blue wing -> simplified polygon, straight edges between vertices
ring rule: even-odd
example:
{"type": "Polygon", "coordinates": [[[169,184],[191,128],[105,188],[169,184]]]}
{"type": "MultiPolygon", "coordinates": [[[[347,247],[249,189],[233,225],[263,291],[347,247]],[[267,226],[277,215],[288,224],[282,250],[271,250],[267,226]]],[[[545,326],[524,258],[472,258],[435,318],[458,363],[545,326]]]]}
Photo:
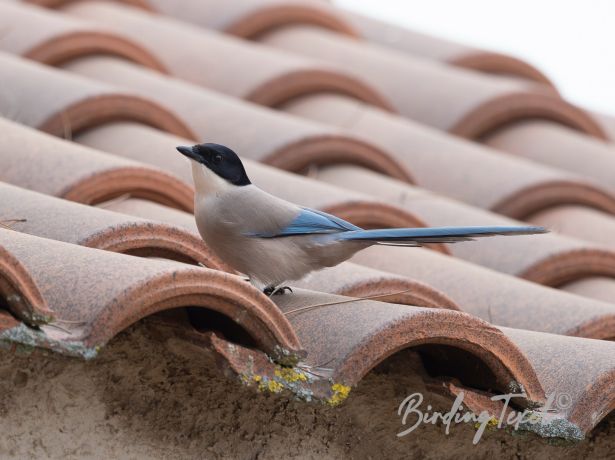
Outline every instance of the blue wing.
{"type": "Polygon", "coordinates": [[[286,227],[275,233],[266,234],[262,233],[251,234],[250,236],[265,238],[271,238],[289,236],[317,234],[327,234],[361,230],[361,228],[335,216],[319,211],[307,208],[303,208],[299,214],[286,227]]]}

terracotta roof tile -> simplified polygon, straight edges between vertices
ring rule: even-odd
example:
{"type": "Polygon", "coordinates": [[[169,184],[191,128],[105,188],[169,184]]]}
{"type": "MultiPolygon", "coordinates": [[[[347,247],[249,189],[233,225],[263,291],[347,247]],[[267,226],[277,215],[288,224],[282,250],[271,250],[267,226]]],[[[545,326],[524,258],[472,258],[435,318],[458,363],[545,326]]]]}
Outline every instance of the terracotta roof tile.
{"type": "Polygon", "coordinates": [[[292,284],[303,288],[352,297],[372,297],[376,300],[392,303],[434,308],[445,308],[459,311],[459,306],[446,295],[426,284],[410,278],[346,262],[333,268],[314,273],[303,280],[292,284]]]}
{"type": "Polygon", "coordinates": [[[615,116],[601,113],[593,112],[594,117],[601,125],[601,126],[607,133],[609,140],[615,141],[615,116]]]}
{"type": "MultiPolygon", "coordinates": [[[[414,174],[421,185],[512,217],[522,218],[549,205],[567,203],[582,203],[612,211],[614,202],[605,192],[596,188],[579,177],[570,176],[530,163],[517,161],[509,157],[497,158],[490,156],[494,153],[472,143],[463,142],[407,120],[383,113],[339,95],[322,94],[291,103],[287,111],[340,127],[353,130],[354,134],[368,142],[377,142],[392,156],[405,155],[397,159],[410,171],[419,170],[419,174],[414,174]],[[440,168],[443,160],[453,147],[465,166],[461,175],[455,168],[440,168]],[[491,200],[487,204],[479,200],[491,200]],[[424,162],[427,168],[420,169],[424,162]],[[464,180],[461,185],[455,180],[464,180]]],[[[310,61],[304,62],[294,56],[277,53],[266,48],[220,36],[199,28],[192,28],[186,24],[154,17],[130,8],[99,2],[75,3],[66,10],[80,17],[100,21],[144,46],[156,51],[175,75],[202,85],[263,104],[273,103],[255,95],[255,87],[259,90],[265,87],[283,91],[289,97],[295,97],[305,90],[284,90],[287,75],[293,74],[293,84],[310,81],[316,85],[304,91],[312,92],[336,89],[332,87],[319,86],[318,79],[311,74],[300,77],[303,71],[309,71],[310,61]],[[186,42],[193,43],[198,53],[179,54],[174,51],[186,42]],[[255,72],[240,72],[238,65],[253,67],[255,72]],[[219,58],[226,55],[235,55],[238,59],[228,60],[219,58]],[[211,68],[217,68],[212,76],[211,68]]],[[[360,91],[353,94],[361,99],[360,91]]]]}
{"type": "Polygon", "coordinates": [[[601,140],[588,137],[567,128],[545,120],[527,120],[507,127],[492,134],[485,139],[485,143],[493,148],[511,153],[527,159],[577,173],[593,179],[611,189],[615,189],[615,160],[613,144],[607,144],[601,140]]]}
{"type": "Polygon", "coordinates": [[[324,2],[316,2],[308,0],[236,0],[231,4],[215,0],[170,0],[146,0],[148,5],[155,11],[187,21],[203,24],[243,37],[253,37],[267,31],[289,23],[304,23],[313,24],[351,36],[357,35],[355,31],[338,13],[332,6],[324,2]]]}
{"type": "Polygon", "coordinates": [[[50,348],[64,353],[90,358],[97,354],[98,349],[122,330],[136,321],[155,312],[184,306],[201,307],[216,311],[238,322],[251,339],[274,356],[279,356],[285,349],[287,353],[298,352],[300,346],[292,327],[269,299],[242,279],[222,272],[169,261],[152,260],[88,248],[32,236],[0,228],[0,245],[3,255],[10,255],[2,258],[2,278],[15,282],[14,291],[25,297],[36,286],[54,319],[46,317],[44,322],[52,322],[38,330],[19,326],[19,331],[3,331],[4,339],[50,348]],[[15,277],[15,260],[19,261],[22,277],[15,277]],[[58,261],[62,261],[61,270],[57,269],[58,261]]]}
{"type": "MultiPolygon", "coordinates": [[[[522,219],[541,209],[560,204],[581,204],[613,212],[613,185],[603,183],[602,187],[582,176],[518,158],[447,134],[404,118],[389,114],[341,95],[321,94],[301,98],[286,104],[283,108],[287,112],[344,128],[360,138],[367,139],[387,152],[410,171],[418,185],[479,207],[515,218],[522,219]],[[454,161],[457,167],[451,167],[454,161]]],[[[570,149],[571,167],[574,160],[570,149]]],[[[522,146],[513,140],[513,145],[522,146]]]]}
{"type": "Polygon", "coordinates": [[[198,233],[195,220],[193,214],[175,209],[147,200],[124,196],[117,199],[113,199],[107,202],[98,204],[99,207],[112,211],[138,217],[145,219],[163,222],[185,229],[194,233],[198,233]]]}
{"type": "Polygon", "coordinates": [[[46,64],[53,65],[84,55],[96,53],[106,53],[116,55],[165,72],[164,67],[155,56],[144,49],[121,37],[110,33],[105,29],[73,19],[66,15],[54,14],[42,9],[18,3],[2,2],[0,6],[0,22],[3,28],[3,33],[0,48],[46,64]],[[20,26],[14,28],[15,23],[20,26]]]}
{"type": "Polygon", "coordinates": [[[376,365],[392,354],[404,348],[432,344],[448,345],[469,351],[479,357],[494,374],[495,381],[491,382],[496,388],[506,389],[513,380],[526,386],[530,399],[540,401],[544,396],[531,368],[515,346],[503,337],[499,330],[482,321],[463,313],[442,309],[411,307],[365,300],[331,305],[317,306],[322,304],[342,302],[348,298],[298,290],[294,296],[284,296],[276,299],[276,303],[291,322],[308,354],[307,363],[314,372],[320,367],[330,368],[333,381],[351,385],[355,384],[376,365]]]}
{"type": "Polygon", "coordinates": [[[423,33],[390,23],[349,11],[344,11],[343,16],[359,33],[361,37],[371,42],[375,43],[407,53],[412,56],[418,56],[453,65],[492,74],[519,77],[553,86],[553,84],[539,69],[515,57],[496,52],[476,48],[423,33]]]}
{"type": "Polygon", "coordinates": [[[615,287],[612,283],[610,278],[606,277],[592,277],[584,279],[577,280],[560,287],[565,291],[583,296],[591,297],[597,299],[607,302],[612,302],[615,297],[615,287]]]}
{"type": "Polygon", "coordinates": [[[58,136],[67,137],[80,131],[116,119],[132,119],[189,138],[195,138],[190,130],[173,114],[152,101],[94,81],[54,70],[46,66],[0,53],[0,77],[6,87],[12,90],[0,92],[0,102],[4,116],[58,136]],[[43,94],[37,90],[43,87],[47,89],[43,94]]]}
{"type": "MultiPolygon", "coordinates": [[[[502,272],[524,277],[539,283],[555,286],[584,277],[597,275],[610,276],[615,275],[615,253],[609,249],[578,240],[549,233],[538,238],[523,236],[512,238],[495,238],[472,244],[460,245],[452,245],[450,251],[455,256],[502,272]],[[480,245],[479,251],[475,245],[480,245]]],[[[360,168],[349,166],[336,166],[318,171],[318,179],[336,184],[336,185],[370,194],[388,203],[396,205],[415,215],[431,226],[462,225],[476,225],[478,221],[483,225],[516,225],[518,222],[440,197],[360,168]]]]}
{"type": "Polygon", "coordinates": [[[0,245],[0,287],[2,294],[2,329],[11,328],[20,323],[16,320],[12,321],[6,316],[9,312],[15,317],[31,325],[40,325],[53,320],[54,314],[49,308],[36,283],[28,272],[23,263],[8,250],[0,245]]]}
{"type": "Polygon", "coordinates": [[[599,124],[583,111],[562,100],[548,86],[536,85],[512,79],[495,78],[417,58],[378,46],[362,43],[325,30],[307,26],[290,26],[260,37],[259,42],[285,50],[343,65],[348,72],[353,71],[389,99],[400,114],[432,126],[469,138],[479,138],[498,128],[517,120],[538,117],[550,119],[598,137],[604,137],[604,133],[599,124]],[[409,81],[413,90],[408,92],[409,81]]]}
{"type": "Polygon", "coordinates": [[[340,130],[286,115],[197,87],[188,83],[163,77],[134,65],[114,58],[94,57],[77,60],[65,65],[67,69],[92,78],[103,79],[107,82],[129,87],[134,93],[154,100],[181,114],[191,114],[186,119],[191,129],[202,138],[214,139],[244,153],[247,157],[292,171],[299,171],[312,164],[339,162],[350,162],[366,166],[404,180],[410,180],[410,174],[384,152],[340,130]]]}
{"type": "MultiPolygon", "coordinates": [[[[600,420],[615,408],[615,402],[613,389],[615,373],[615,346],[614,342],[585,339],[502,328],[503,332],[520,348],[530,361],[546,393],[556,395],[554,407],[558,405],[565,407],[559,414],[576,426],[578,438],[596,426],[600,420]]],[[[555,432],[549,434],[557,436],[557,427],[553,427],[555,432]]]]}
{"type": "MultiPolygon", "coordinates": [[[[174,1],[170,0],[120,0],[121,3],[149,11],[155,11],[206,27],[212,28],[245,38],[254,38],[267,31],[291,24],[312,24],[350,36],[376,43],[415,55],[454,65],[488,73],[525,78],[553,86],[548,78],[533,66],[515,57],[471,47],[414,31],[349,11],[341,11],[331,7],[326,2],[288,1],[269,0],[265,1],[239,0],[232,2],[209,0],[205,3],[193,0],[174,1]]],[[[30,0],[31,2],[50,7],[74,3],[74,0],[30,0]]]]}
{"type": "Polygon", "coordinates": [[[532,216],[527,220],[537,225],[544,226],[560,233],[573,236],[577,238],[595,242],[606,247],[615,247],[615,242],[612,237],[615,232],[615,221],[611,216],[596,211],[583,206],[567,205],[563,205],[542,211],[532,216]]]}
{"type": "MultiPolygon", "coordinates": [[[[615,333],[615,310],[609,298],[601,298],[604,302],[569,294],[564,291],[543,286],[470,263],[418,248],[410,253],[402,252],[392,248],[374,247],[356,254],[350,261],[390,273],[395,273],[425,284],[445,294],[457,304],[461,310],[496,325],[501,326],[561,334],[606,339],[611,339],[615,333]]],[[[615,285],[612,278],[603,278],[604,286],[612,290],[615,285]]],[[[582,284],[600,278],[588,277],[569,285],[582,284]]],[[[581,295],[600,298],[591,289],[586,289],[581,295]]],[[[326,271],[318,276],[326,278],[326,271]]],[[[563,287],[571,293],[575,290],[563,287]]]]}
{"type": "Polygon", "coordinates": [[[126,37],[141,47],[154,51],[155,55],[174,76],[238,97],[248,99],[264,105],[274,106],[299,95],[322,91],[343,92],[375,105],[390,109],[390,104],[374,90],[360,80],[345,73],[343,68],[331,64],[281,52],[174,20],[150,15],[136,9],[106,2],[86,2],[72,5],[64,11],[79,18],[95,21],[117,32],[118,36],[126,37]],[[176,53],[186,43],[190,43],[190,49],[199,50],[194,53],[176,53]],[[245,72],[244,68],[251,68],[251,72],[245,72]],[[227,60],[225,56],[234,56],[227,60]]]}
{"type": "Polygon", "coordinates": [[[97,203],[124,194],[150,199],[182,209],[191,210],[193,206],[193,194],[191,186],[162,170],[132,161],[106,154],[53,137],[0,118],[0,148],[5,152],[19,152],[19,155],[0,154],[0,162],[2,169],[0,180],[25,188],[67,199],[87,204],[97,203]]]}
{"type": "Polygon", "coordinates": [[[230,271],[230,269],[207,248],[199,236],[180,228],[168,224],[136,218],[94,207],[79,204],[5,184],[0,181],[0,194],[3,198],[0,204],[0,216],[17,216],[22,221],[13,223],[10,229],[37,236],[95,248],[141,256],[168,258],[193,264],[200,263],[210,268],[230,271]]]}

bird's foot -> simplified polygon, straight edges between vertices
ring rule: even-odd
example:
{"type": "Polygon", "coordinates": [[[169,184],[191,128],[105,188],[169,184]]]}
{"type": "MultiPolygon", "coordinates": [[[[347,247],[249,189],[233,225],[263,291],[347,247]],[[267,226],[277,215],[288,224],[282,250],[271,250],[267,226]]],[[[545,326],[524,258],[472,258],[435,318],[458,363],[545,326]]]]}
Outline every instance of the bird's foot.
{"type": "Polygon", "coordinates": [[[287,286],[278,286],[280,287],[273,286],[269,286],[262,290],[264,294],[270,297],[274,295],[281,295],[285,294],[286,291],[293,292],[292,288],[287,286]]]}

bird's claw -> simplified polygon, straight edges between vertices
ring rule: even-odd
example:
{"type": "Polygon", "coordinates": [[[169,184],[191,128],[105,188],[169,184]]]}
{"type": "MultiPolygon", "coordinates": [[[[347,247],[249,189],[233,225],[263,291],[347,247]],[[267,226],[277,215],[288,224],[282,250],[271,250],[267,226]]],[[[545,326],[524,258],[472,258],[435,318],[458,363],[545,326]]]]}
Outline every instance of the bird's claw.
{"type": "Polygon", "coordinates": [[[288,286],[282,286],[278,287],[272,286],[267,286],[263,291],[264,294],[270,297],[274,295],[281,295],[285,294],[286,291],[293,292],[292,288],[288,286]]]}

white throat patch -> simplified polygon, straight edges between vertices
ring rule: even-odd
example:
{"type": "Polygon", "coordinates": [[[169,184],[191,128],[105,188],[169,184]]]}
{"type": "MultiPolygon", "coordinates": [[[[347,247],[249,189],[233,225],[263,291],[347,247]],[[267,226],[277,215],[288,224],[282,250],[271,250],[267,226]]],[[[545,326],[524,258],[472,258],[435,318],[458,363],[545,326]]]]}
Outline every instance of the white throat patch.
{"type": "Polygon", "coordinates": [[[233,190],[237,187],[230,183],[215,173],[205,166],[191,159],[192,172],[196,195],[203,198],[214,194],[218,195],[227,191],[233,190]]]}

